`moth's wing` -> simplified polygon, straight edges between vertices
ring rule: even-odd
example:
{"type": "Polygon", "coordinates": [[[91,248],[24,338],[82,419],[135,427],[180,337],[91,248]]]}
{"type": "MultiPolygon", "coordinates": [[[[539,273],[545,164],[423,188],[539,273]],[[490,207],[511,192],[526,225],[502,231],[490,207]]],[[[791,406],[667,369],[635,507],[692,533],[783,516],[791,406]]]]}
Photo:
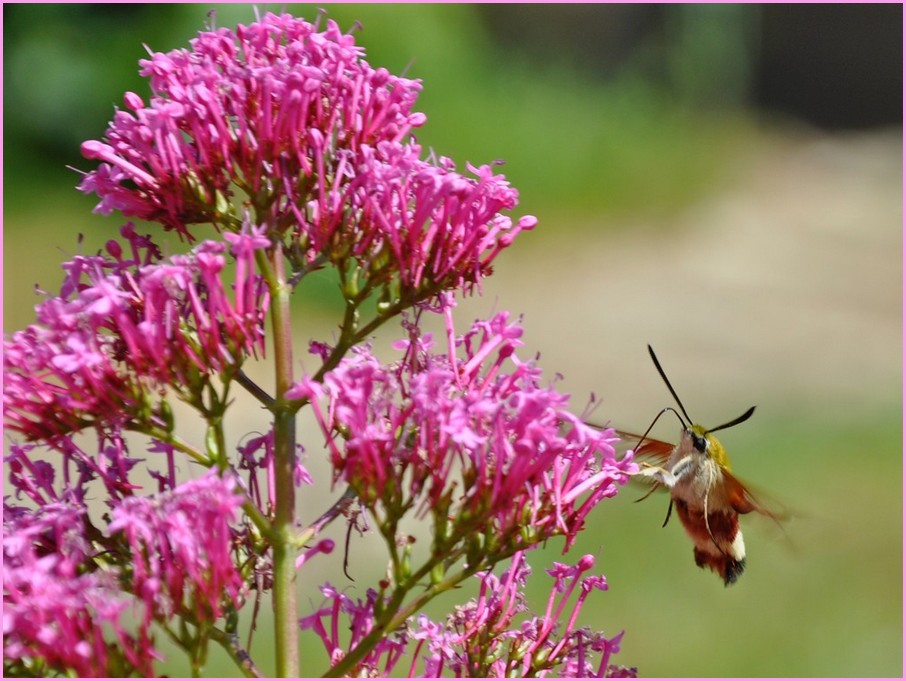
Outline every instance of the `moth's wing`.
{"type": "Polygon", "coordinates": [[[788,532],[786,522],[793,518],[801,519],[809,515],[800,509],[791,510],[788,505],[757,489],[753,491],[751,487],[732,474],[724,471],[727,492],[730,505],[740,514],[755,513],[763,518],[762,529],[781,541],[791,553],[798,553],[793,539],[788,532]]]}
{"type": "Polygon", "coordinates": [[[745,483],[728,471],[724,470],[723,474],[725,479],[728,501],[737,513],[743,514],[755,512],[767,517],[779,524],[791,517],[790,511],[781,503],[772,499],[768,499],[762,492],[754,492],[751,486],[745,483]]]}
{"type": "MultiPolygon", "coordinates": [[[[664,467],[674,447],[672,444],[650,438],[643,438],[641,435],[617,429],[617,434],[621,439],[619,445],[620,449],[628,450],[632,448],[634,461],[641,464],[648,464],[655,467],[664,467]]],[[[644,500],[660,488],[667,489],[666,485],[655,476],[647,475],[644,466],[640,472],[632,477],[633,481],[648,485],[649,489],[638,501],[644,500]]]]}
{"type": "Polygon", "coordinates": [[[625,446],[626,449],[633,449],[634,453],[634,460],[646,462],[655,465],[662,465],[666,463],[675,446],[669,443],[647,437],[643,438],[641,435],[621,430],[615,430],[621,439],[621,446],[625,446]]]}

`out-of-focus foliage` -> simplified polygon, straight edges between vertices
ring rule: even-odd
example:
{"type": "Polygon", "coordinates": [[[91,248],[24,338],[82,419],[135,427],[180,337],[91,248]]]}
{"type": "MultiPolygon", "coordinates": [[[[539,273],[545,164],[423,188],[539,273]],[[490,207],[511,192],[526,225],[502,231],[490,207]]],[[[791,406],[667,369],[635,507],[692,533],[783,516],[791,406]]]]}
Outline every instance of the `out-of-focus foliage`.
{"type": "MultiPolygon", "coordinates": [[[[494,40],[475,5],[335,5],[327,13],[346,29],[362,23],[357,39],[367,48],[370,61],[424,80],[426,87],[418,106],[429,114],[429,122],[418,137],[425,146],[476,163],[505,158],[508,174],[524,195],[524,207],[531,212],[569,204],[571,212],[669,211],[705,190],[726,158],[725,147],[744,137],[744,125],[732,110],[689,106],[698,100],[647,78],[639,57],[605,79],[594,79],[594,64],[582,73],[554,60],[542,66],[494,40]]],[[[13,5],[5,7],[5,148],[7,169],[8,208],[15,211],[37,188],[33,178],[58,178],[69,185],[63,166],[87,167],[77,153],[81,140],[99,136],[122,92],[133,88],[145,97],[136,62],[145,55],[140,43],[162,51],[185,43],[207,19],[200,5],[13,5]]],[[[248,5],[219,5],[212,20],[222,26],[249,19],[254,10],[248,5]]],[[[307,17],[317,13],[315,6],[288,6],[287,10],[307,17]]],[[[677,64],[690,62],[679,57],[689,51],[677,40],[677,64]]],[[[700,81],[680,73],[694,91],[700,81]]]]}

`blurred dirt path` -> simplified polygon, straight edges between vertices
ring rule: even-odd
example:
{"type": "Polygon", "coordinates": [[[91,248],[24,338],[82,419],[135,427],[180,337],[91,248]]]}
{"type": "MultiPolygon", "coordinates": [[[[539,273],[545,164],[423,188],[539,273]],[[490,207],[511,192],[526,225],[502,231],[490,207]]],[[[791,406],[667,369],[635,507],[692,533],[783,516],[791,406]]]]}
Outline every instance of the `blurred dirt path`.
{"type": "MultiPolygon", "coordinates": [[[[765,134],[763,142],[741,156],[719,191],[664,224],[638,223],[622,229],[592,226],[573,239],[524,235],[488,281],[483,298],[462,304],[463,321],[500,307],[525,314],[526,347],[542,352],[542,367],[566,375],[561,387],[574,395],[574,407],[581,406],[592,391],[605,400],[599,414],[634,421],[671,401],[648,358],[644,345],[651,342],[694,418],[727,420],[754,402],[766,409],[805,408],[843,410],[902,404],[902,139],[899,131],[847,135],[765,134]]],[[[541,223],[539,229],[555,231],[558,225],[541,223]]]]}

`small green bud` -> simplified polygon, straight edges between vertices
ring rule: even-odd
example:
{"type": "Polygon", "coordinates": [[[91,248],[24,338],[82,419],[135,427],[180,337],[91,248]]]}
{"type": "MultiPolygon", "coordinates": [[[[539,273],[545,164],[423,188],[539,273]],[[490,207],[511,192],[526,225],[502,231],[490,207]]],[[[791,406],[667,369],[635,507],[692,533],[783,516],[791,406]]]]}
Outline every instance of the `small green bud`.
{"type": "Polygon", "coordinates": [[[445,574],[445,570],[444,566],[442,562],[438,562],[438,563],[434,565],[430,573],[430,578],[432,585],[436,585],[440,583],[443,579],[445,574]]]}
{"type": "Polygon", "coordinates": [[[215,194],[215,210],[218,215],[229,215],[231,211],[231,206],[226,196],[218,190],[215,194]]]}
{"type": "Polygon", "coordinates": [[[173,431],[175,422],[173,412],[168,400],[162,398],[160,405],[159,415],[163,422],[165,430],[169,433],[173,431]]]}
{"type": "Polygon", "coordinates": [[[206,431],[205,442],[206,451],[211,461],[217,461],[220,457],[220,451],[219,447],[216,427],[212,425],[209,425],[206,431]]]}

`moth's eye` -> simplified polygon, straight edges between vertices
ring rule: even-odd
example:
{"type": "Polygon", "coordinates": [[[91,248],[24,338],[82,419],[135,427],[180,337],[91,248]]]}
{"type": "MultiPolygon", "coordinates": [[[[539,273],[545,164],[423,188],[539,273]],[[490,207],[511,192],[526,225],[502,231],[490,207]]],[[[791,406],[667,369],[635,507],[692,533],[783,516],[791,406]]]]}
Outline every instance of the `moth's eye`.
{"type": "Polygon", "coordinates": [[[692,440],[693,447],[700,453],[705,453],[707,446],[707,442],[705,438],[695,433],[690,433],[692,440]]]}

